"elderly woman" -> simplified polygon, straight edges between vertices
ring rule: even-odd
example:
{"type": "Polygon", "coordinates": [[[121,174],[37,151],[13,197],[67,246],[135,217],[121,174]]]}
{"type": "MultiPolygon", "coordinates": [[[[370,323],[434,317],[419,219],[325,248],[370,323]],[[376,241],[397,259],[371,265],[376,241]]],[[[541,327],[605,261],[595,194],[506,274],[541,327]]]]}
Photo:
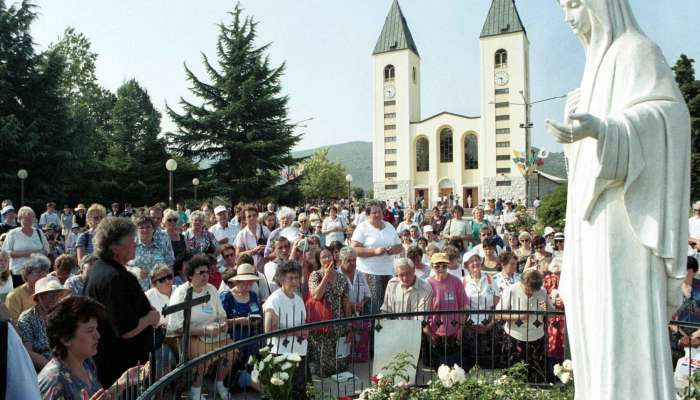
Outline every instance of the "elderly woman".
{"type": "MultiPolygon", "coordinates": [[[[256,294],[252,289],[253,284],[257,282],[260,278],[256,269],[250,264],[241,264],[236,269],[225,275],[226,280],[230,285],[230,290],[220,293],[220,299],[229,322],[233,327],[230,334],[234,342],[262,333],[262,312],[260,303],[256,294]]],[[[233,368],[240,371],[237,384],[243,389],[250,387],[259,390],[259,386],[253,382],[244,364],[248,360],[249,356],[255,353],[257,349],[257,344],[251,344],[239,350],[238,361],[233,368]]]]}
{"type": "Polygon", "coordinates": [[[162,316],[161,312],[164,307],[168,305],[173,289],[173,282],[174,278],[172,270],[167,266],[163,264],[156,264],[150,274],[151,288],[146,291],[145,294],[151,306],[161,314],[159,326],[163,326],[167,324],[166,318],[162,316]]]}
{"type": "Polygon", "coordinates": [[[152,308],[136,277],[127,270],[125,266],[135,256],[136,238],[136,227],[129,219],[111,217],[102,221],[94,231],[94,254],[99,258],[90,270],[89,277],[85,287],[85,295],[101,303],[106,308],[105,318],[99,321],[98,329],[101,337],[95,361],[97,365],[100,382],[105,386],[111,386],[122,373],[131,367],[147,361],[149,353],[153,350],[153,330],[160,322],[160,314],[152,308]]]}
{"type": "Polygon", "coordinates": [[[39,254],[32,254],[25,263],[22,273],[22,277],[25,283],[13,289],[8,295],[6,299],[5,304],[9,310],[10,316],[13,321],[17,321],[20,315],[25,311],[29,309],[36,304],[33,297],[35,290],[36,282],[48,274],[50,266],[50,262],[47,257],[39,254]]]}
{"type": "MultiPolygon", "coordinates": [[[[311,273],[309,280],[309,291],[312,299],[318,304],[330,311],[329,319],[337,319],[351,315],[349,296],[349,284],[347,279],[337,271],[334,263],[333,254],[327,248],[320,251],[321,268],[311,273]]],[[[347,364],[347,358],[336,358],[336,347],[338,343],[338,339],[342,338],[348,334],[347,327],[343,325],[322,328],[323,331],[315,332],[309,335],[309,342],[311,346],[310,358],[319,365],[318,375],[325,378],[340,371],[344,371],[347,364]]],[[[314,309],[308,309],[307,314],[307,322],[317,322],[326,319],[325,315],[314,314],[314,309]]]]}
{"type": "Polygon", "coordinates": [[[20,222],[20,226],[9,231],[3,244],[3,250],[9,254],[10,258],[10,268],[12,272],[13,283],[14,287],[20,286],[23,282],[22,278],[24,266],[31,254],[36,253],[47,255],[49,251],[49,244],[43,232],[33,227],[33,222],[35,218],[35,212],[29,207],[24,206],[19,209],[18,214],[18,218],[20,222]]]}
{"type": "MultiPolygon", "coordinates": [[[[565,355],[565,340],[564,336],[566,329],[564,316],[557,315],[550,318],[547,327],[547,357],[550,365],[563,362],[565,355]]],[[[554,258],[549,264],[548,268],[549,273],[544,276],[543,285],[546,290],[550,300],[557,311],[564,311],[564,305],[559,293],[559,284],[561,272],[561,258],[554,258]]]]}
{"type": "Polygon", "coordinates": [[[403,248],[393,225],[383,220],[382,207],[379,202],[371,201],[367,207],[368,219],[357,226],[352,236],[352,246],[358,255],[357,262],[357,269],[365,274],[371,291],[371,301],[370,305],[372,313],[378,313],[382,304],[386,287],[393,274],[393,256],[400,254],[403,248]]]}
{"type": "Polygon", "coordinates": [[[329,208],[329,216],[323,221],[322,226],[322,232],[325,236],[325,245],[329,246],[332,242],[337,241],[342,243],[345,239],[344,232],[346,225],[342,218],[338,217],[338,211],[335,205],[329,208]]]}
{"type": "Polygon", "coordinates": [[[9,268],[9,256],[7,252],[0,250],[0,304],[4,303],[7,296],[13,289],[13,282],[11,278],[11,274],[9,268]]]}
{"type": "Polygon", "coordinates": [[[147,376],[147,370],[135,366],[124,373],[114,385],[105,391],[98,378],[97,368],[92,358],[96,356],[100,337],[98,330],[98,320],[105,318],[105,310],[100,304],[86,297],[67,297],[59,302],[49,315],[46,324],[46,332],[53,357],[40,372],[38,376],[38,384],[43,400],[67,400],[102,399],[104,394],[108,394],[115,399],[128,384],[133,385],[147,376]]]}
{"type": "MultiPolygon", "coordinates": [[[[197,357],[220,348],[230,343],[228,331],[229,325],[225,312],[216,288],[208,283],[210,270],[209,259],[206,254],[198,254],[187,263],[186,270],[188,281],[175,289],[169,301],[170,306],[184,302],[189,289],[192,288],[192,298],[195,299],[206,295],[210,296],[209,300],[205,303],[192,309],[189,330],[190,338],[189,355],[190,359],[197,357]]],[[[230,352],[213,361],[217,366],[215,385],[217,395],[225,399],[229,397],[229,392],[223,380],[228,374],[233,363],[235,354],[230,352]]],[[[196,399],[200,397],[203,380],[207,369],[212,364],[204,363],[197,368],[197,373],[190,389],[191,398],[196,399]]],[[[182,335],[184,331],[184,315],[181,311],[170,315],[168,322],[168,335],[182,335]]]]}
{"type": "Polygon", "coordinates": [[[408,230],[412,227],[417,227],[420,234],[420,227],[418,223],[414,221],[415,211],[409,209],[405,214],[404,220],[399,223],[396,229],[399,234],[406,230],[408,230]]]}
{"type": "MultiPolygon", "coordinates": [[[[303,300],[297,293],[300,287],[301,279],[301,267],[297,262],[287,261],[278,266],[275,279],[280,288],[273,292],[263,305],[264,319],[264,331],[268,333],[278,330],[304,326],[306,319],[306,312],[303,300]]],[[[302,330],[288,333],[283,336],[270,338],[267,344],[271,346],[271,352],[275,354],[298,354],[302,359],[300,366],[307,365],[304,361],[307,351],[307,344],[306,335],[302,330]]],[[[292,387],[292,399],[307,399],[305,387],[306,372],[304,367],[300,367],[295,370],[292,387]]]]}
{"type": "Polygon", "coordinates": [[[48,362],[50,358],[50,352],[49,343],[46,330],[46,321],[49,311],[55,306],[57,302],[70,293],[69,289],[64,289],[63,286],[56,277],[51,276],[47,276],[38,280],[35,286],[35,292],[32,297],[36,304],[32,307],[21,314],[17,322],[18,332],[37,371],[40,371],[48,362]]]}
{"type": "Polygon", "coordinates": [[[79,265],[80,269],[80,273],[72,276],[67,279],[64,285],[65,288],[71,290],[73,295],[83,295],[85,282],[87,281],[87,277],[92,265],[96,262],[97,258],[93,254],[84,256],[79,265]]]}
{"type": "MultiPolygon", "coordinates": [[[[462,339],[463,320],[461,314],[457,313],[453,315],[443,315],[429,318],[428,323],[423,330],[429,340],[434,356],[431,361],[434,368],[442,364],[450,365],[459,362],[462,339]]],[[[450,262],[449,256],[444,253],[436,253],[431,258],[431,266],[434,273],[427,279],[427,283],[431,285],[433,295],[432,300],[431,310],[435,311],[454,310],[464,310],[468,305],[468,299],[463,285],[460,279],[448,273],[448,266],[450,262]]]]}
{"type": "Polygon", "coordinates": [[[174,258],[176,258],[183,254],[187,247],[187,245],[183,234],[181,233],[179,225],[179,215],[177,211],[170,209],[165,209],[163,216],[163,224],[165,228],[165,232],[170,240],[174,258]]]}
{"type": "MultiPolygon", "coordinates": [[[[483,368],[494,368],[493,361],[489,357],[495,353],[494,346],[497,342],[494,335],[495,320],[487,314],[470,314],[468,318],[471,322],[466,329],[464,350],[469,368],[478,363],[483,368]]],[[[462,280],[468,300],[469,308],[473,310],[493,310],[499,299],[494,281],[490,275],[481,271],[481,259],[474,253],[468,252],[463,257],[464,268],[469,272],[462,280]]]]}
{"type": "Polygon", "coordinates": [[[529,256],[525,265],[524,270],[533,269],[539,269],[541,265],[538,265],[548,257],[551,259],[551,253],[546,251],[546,240],[541,236],[534,236],[532,243],[533,253],[529,256]]]}
{"type": "Polygon", "coordinates": [[[521,281],[503,292],[503,296],[497,306],[497,310],[513,312],[505,314],[498,314],[495,318],[505,322],[504,329],[507,336],[508,344],[505,350],[509,355],[509,361],[511,365],[524,360],[528,365],[529,382],[544,382],[549,375],[545,361],[545,347],[544,314],[530,314],[520,313],[524,311],[535,311],[544,312],[555,309],[550,301],[546,291],[543,287],[543,276],[539,271],[531,269],[524,272],[521,281]]]}
{"type": "Polygon", "coordinates": [[[472,245],[478,245],[479,243],[480,234],[482,227],[491,225],[488,220],[484,219],[485,215],[484,209],[481,207],[477,207],[472,210],[473,218],[471,225],[472,230],[471,233],[471,239],[472,245]]]}
{"type": "Polygon", "coordinates": [[[458,205],[455,205],[452,210],[452,218],[447,221],[442,231],[442,236],[446,241],[459,240],[463,243],[462,247],[465,251],[471,247],[469,245],[472,239],[472,231],[469,224],[469,221],[463,219],[464,211],[462,207],[458,205]]]}
{"type": "Polygon", "coordinates": [[[278,213],[278,217],[280,224],[277,228],[272,231],[268,237],[264,253],[266,260],[270,260],[273,256],[273,245],[276,239],[280,237],[281,234],[284,229],[290,227],[294,221],[295,217],[295,211],[288,207],[281,207],[278,213]]]}
{"type": "Polygon", "coordinates": [[[171,248],[169,248],[154,240],[154,234],[156,226],[152,218],[147,216],[139,216],[134,221],[137,227],[136,247],[134,259],[128,262],[127,269],[137,277],[141,286],[144,291],[149,289],[151,283],[149,277],[151,272],[156,264],[164,264],[170,267],[174,261],[174,256],[171,248]]]}
{"type": "Polygon", "coordinates": [[[93,253],[94,245],[94,240],[95,230],[98,225],[106,216],[106,208],[99,204],[93,204],[87,211],[86,217],[87,221],[88,230],[82,233],[78,238],[76,245],[76,254],[78,259],[82,259],[83,256],[93,253]]]}
{"type": "Polygon", "coordinates": [[[193,211],[190,216],[191,227],[184,233],[187,248],[197,253],[218,254],[219,250],[219,245],[213,234],[207,230],[205,223],[206,219],[206,215],[200,211],[193,211]]]}

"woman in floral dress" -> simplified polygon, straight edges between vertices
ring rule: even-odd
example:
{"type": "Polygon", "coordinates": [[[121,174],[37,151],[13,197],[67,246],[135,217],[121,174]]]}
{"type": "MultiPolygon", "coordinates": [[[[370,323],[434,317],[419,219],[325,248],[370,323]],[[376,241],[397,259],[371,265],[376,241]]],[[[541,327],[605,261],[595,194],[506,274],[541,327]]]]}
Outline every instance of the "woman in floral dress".
{"type": "MultiPolygon", "coordinates": [[[[311,273],[309,280],[309,289],[310,297],[330,307],[331,313],[331,319],[341,318],[350,314],[349,305],[349,284],[346,278],[336,270],[331,251],[327,249],[322,249],[320,255],[321,268],[311,273]]],[[[336,348],[338,340],[349,333],[348,326],[333,326],[327,333],[313,332],[309,336],[311,360],[319,364],[319,376],[325,377],[345,370],[348,358],[336,359],[336,348]]],[[[313,316],[306,315],[313,320],[313,316]]]]}
{"type": "MultiPolygon", "coordinates": [[[[547,344],[546,355],[548,359],[548,365],[552,366],[557,363],[561,363],[565,357],[565,319],[563,315],[549,317],[547,329],[547,344]]],[[[543,285],[557,311],[564,311],[564,306],[558,291],[559,282],[561,270],[561,263],[560,259],[554,259],[549,265],[549,272],[544,279],[543,285]]],[[[549,381],[553,380],[552,376],[549,381]]]]}

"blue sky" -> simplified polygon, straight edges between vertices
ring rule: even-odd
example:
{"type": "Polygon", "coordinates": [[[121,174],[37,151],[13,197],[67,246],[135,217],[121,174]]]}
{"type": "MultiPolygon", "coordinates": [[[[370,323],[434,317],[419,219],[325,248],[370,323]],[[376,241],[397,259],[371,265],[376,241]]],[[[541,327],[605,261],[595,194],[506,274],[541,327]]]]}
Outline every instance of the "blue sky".
{"type": "MultiPolygon", "coordinates": [[[[314,117],[302,131],[305,135],[298,150],[355,140],[371,141],[371,84],[372,52],[392,0],[240,0],[245,12],[259,21],[259,44],[272,43],[269,54],[274,65],[286,61],[287,69],[282,81],[284,92],[290,96],[290,117],[292,121],[314,117]]],[[[163,112],[165,103],[176,106],[181,95],[192,100],[184,74],[183,62],[203,78],[200,51],[214,59],[218,22],[228,21],[228,13],[235,5],[234,1],[132,0],[110,1],[64,0],[36,0],[40,15],[31,30],[40,49],[57,40],[68,25],[87,35],[98,55],[97,76],[103,86],[115,91],[126,79],[135,78],[148,90],[155,105],[163,112]]],[[[399,0],[422,59],[422,117],[445,111],[475,116],[480,114],[478,37],[492,0],[399,0]]],[[[556,0],[517,0],[517,5],[531,44],[531,96],[533,101],[562,94],[578,85],[584,60],[580,45],[566,25],[556,0]]],[[[641,26],[650,37],[658,43],[672,65],[682,52],[700,61],[700,0],[631,0],[641,26]]],[[[533,110],[534,145],[559,150],[542,127],[544,118],[561,118],[563,100],[536,105],[533,110]]],[[[168,117],[164,115],[163,130],[174,129],[168,117]]]]}

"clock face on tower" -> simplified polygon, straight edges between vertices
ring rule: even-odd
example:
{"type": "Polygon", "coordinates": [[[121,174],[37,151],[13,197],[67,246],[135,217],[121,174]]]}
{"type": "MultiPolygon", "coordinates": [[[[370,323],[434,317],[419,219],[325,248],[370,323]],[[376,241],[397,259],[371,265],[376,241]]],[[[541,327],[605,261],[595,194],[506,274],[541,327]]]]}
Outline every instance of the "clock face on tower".
{"type": "Polygon", "coordinates": [[[507,72],[503,71],[500,71],[495,73],[495,81],[496,85],[501,86],[505,86],[509,81],[509,76],[507,72]]]}
{"type": "Polygon", "coordinates": [[[394,86],[390,85],[386,85],[384,88],[384,96],[387,98],[392,98],[395,96],[396,92],[396,90],[394,86]]]}

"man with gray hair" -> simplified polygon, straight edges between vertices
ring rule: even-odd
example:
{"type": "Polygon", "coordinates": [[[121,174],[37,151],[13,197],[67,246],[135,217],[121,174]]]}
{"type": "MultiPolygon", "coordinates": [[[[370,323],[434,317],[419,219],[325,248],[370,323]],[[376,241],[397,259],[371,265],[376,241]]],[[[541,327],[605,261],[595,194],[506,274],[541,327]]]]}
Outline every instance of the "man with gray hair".
{"type": "MultiPolygon", "coordinates": [[[[394,265],[395,275],[389,282],[387,286],[381,311],[385,313],[413,312],[420,311],[429,311],[431,307],[433,296],[433,291],[431,285],[416,276],[414,263],[409,258],[399,258],[394,265]]],[[[417,317],[409,317],[403,319],[424,319],[418,315],[417,317]]]]}

